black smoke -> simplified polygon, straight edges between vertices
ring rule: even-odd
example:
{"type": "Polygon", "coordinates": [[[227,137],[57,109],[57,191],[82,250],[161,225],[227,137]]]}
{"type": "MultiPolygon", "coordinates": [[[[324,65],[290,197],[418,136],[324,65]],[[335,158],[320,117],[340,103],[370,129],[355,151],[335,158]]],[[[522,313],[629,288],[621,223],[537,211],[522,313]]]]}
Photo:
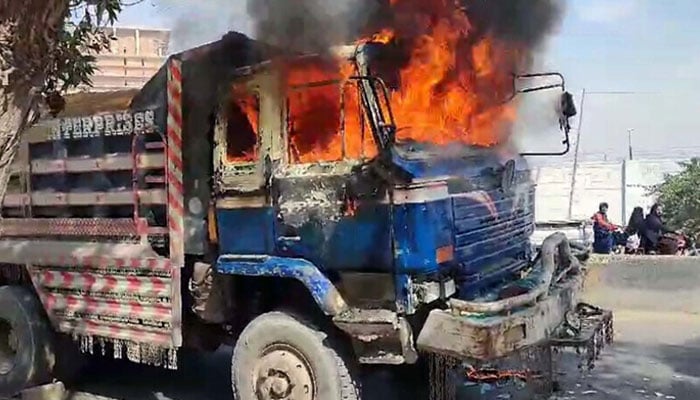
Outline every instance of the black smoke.
{"type": "Polygon", "coordinates": [[[516,42],[529,49],[535,50],[539,48],[545,40],[558,26],[562,18],[564,9],[564,0],[472,0],[463,2],[464,8],[468,15],[477,35],[488,34],[498,39],[511,42],[516,42]]]}
{"type": "MultiPolygon", "coordinates": [[[[322,52],[333,45],[351,42],[362,36],[370,35],[384,28],[394,28],[397,32],[397,36],[407,42],[425,33],[425,26],[416,22],[416,15],[423,20],[436,18],[433,0],[400,0],[397,5],[391,6],[388,0],[247,0],[248,13],[252,19],[256,38],[288,50],[304,52],[322,52]]],[[[518,43],[520,48],[537,51],[548,36],[556,29],[562,17],[565,0],[458,0],[454,3],[468,14],[471,25],[470,38],[475,41],[488,34],[500,40],[518,43]]]]}
{"type": "Polygon", "coordinates": [[[255,35],[257,39],[290,51],[319,53],[327,50],[330,46],[349,42],[359,33],[359,27],[363,25],[363,21],[374,9],[373,4],[376,0],[248,0],[248,13],[254,21],[255,35]]]}

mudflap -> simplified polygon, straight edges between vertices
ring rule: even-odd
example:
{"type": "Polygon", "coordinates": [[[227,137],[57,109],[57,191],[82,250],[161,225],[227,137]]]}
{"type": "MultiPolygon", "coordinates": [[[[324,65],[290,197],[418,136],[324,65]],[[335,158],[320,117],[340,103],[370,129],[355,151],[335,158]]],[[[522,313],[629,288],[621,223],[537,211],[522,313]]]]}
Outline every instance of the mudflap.
{"type": "Polygon", "coordinates": [[[536,344],[521,348],[506,356],[491,360],[465,359],[446,354],[428,353],[428,360],[430,391],[430,400],[490,399],[488,391],[493,393],[493,398],[528,399],[538,396],[551,394],[555,384],[554,356],[559,352],[565,350],[574,350],[579,356],[578,368],[584,373],[593,369],[604,348],[613,342],[614,336],[613,312],[585,303],[578,303],[565,317],[564,321],[553,331],[551,337],[536,344]],[[509,387],[515,388],[521,394],[504,396],[498,389],[508,391],[509,387]]]}

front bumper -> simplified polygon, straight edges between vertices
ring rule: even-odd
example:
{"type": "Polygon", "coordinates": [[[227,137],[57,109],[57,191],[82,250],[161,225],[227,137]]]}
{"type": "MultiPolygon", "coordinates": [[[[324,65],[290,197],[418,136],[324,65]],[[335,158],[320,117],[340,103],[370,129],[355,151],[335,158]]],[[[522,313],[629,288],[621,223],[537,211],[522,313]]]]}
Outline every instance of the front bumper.
{"type": "Polygon", "coordinates": [[[544,275],[555,277],[526,294],[492,303],[481,303],[452,301],[449,309],[432,310],[416,340],[418,350],[462,360],[490,361],[506,357],[528,347],[545,344],[566,347],[594,347],[593,356],[597,356],[602,345],[612,340],[612,313],[592,307],[580,305],[579,299],[583,286],[584,274],[577,259],[573,257],[566,237],[556,233],[545,240],[540,257],[542,269],[551,273],[544,275]]]}
{"type": "Polygon", "coordinates": [[[459,312],[450,310],[433,310],[428,317],[426,322],[417,339],[417,346],[420,351],[439,354],[460,359],[468,359],[488,361],[504,357],[526,347],[542,343],[550,339],[565,320],[567,313],[576,309],[583,280],[581,275],[577,275],[556,286],[548,296],[529,307],[513,312],[508,315],[480,316],[462,316],[459,312]]]}

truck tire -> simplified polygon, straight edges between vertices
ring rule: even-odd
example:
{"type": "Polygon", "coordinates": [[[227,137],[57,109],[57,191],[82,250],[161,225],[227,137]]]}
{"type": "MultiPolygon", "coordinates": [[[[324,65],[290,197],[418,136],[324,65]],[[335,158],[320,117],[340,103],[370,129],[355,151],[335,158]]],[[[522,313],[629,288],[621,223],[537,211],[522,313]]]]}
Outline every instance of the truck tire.
{"type": "Polygon", "coordinates": [[[359,386],[351,373],[351,365],[342,356],[338,349],[330,345],[330,338],[327,334],[289,314],[278,312],[271,312],[257,317],[247,326],[239,337],[235,346],[232,359],[232,387],[235,400],[357,400],[361,399],[359,386]]]}
{"type": "Polygon", "coordinates": [[[0,398],[10,397],[29,387],[49,382],[50,363],[49,359],[52,355],[52,332],[48,324],[41,304],[34,294],[30,291],[21,287],[7,286],[0,288],[0,398]]]}

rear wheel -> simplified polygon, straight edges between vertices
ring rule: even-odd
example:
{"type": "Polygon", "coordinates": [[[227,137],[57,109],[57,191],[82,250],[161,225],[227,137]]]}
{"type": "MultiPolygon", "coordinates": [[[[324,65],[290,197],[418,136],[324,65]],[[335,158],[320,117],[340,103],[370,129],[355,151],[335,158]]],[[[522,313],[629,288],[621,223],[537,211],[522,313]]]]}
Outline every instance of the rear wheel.
{"type": "Polygon", "coordinates": [[[339,349],[331,346],[329,336],[313,326],[285,313],[273,312],[258,317],[247,326],[240,336],[235,346],[232,361],[232,386],[235,400],[360,400],[359,387],[351,373],[350,363],[343,358],[339,349]]]}
{"type": "Polygon", "coordinates": [[[0,397],[8,397],[16,394],[26,388],[49,381],[49,376],[52,341],[52,333],[46,321],[42,306],[32,292],[21,287],[6,286],[0,288],[0,397]]]}

